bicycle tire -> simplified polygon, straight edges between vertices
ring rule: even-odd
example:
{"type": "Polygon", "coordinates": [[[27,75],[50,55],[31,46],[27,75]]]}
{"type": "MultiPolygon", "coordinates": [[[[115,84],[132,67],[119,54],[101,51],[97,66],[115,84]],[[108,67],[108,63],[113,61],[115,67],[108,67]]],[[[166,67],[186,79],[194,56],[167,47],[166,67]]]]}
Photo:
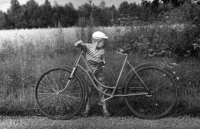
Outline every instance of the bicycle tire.
{"type": "MultiPolygon", "coordinates": [[[[170,74],[169,72],[165,70],[160,67],[155,66],[151,65],[153,66],[141,67],[140,69],[136,70],[137,73],[144,82],[151,92],[151,94],[147,95],[129,96],[125,97],[125,101],[127,105],[132,112],[132,113],[141,118],[146,119],[157,119],[163,117],[169,113],[171,111],[175,104],[177,99],[177,89],[176,82],[174,79],[174,75],[170,74]],[[159,82],[161,81],[165,81],[163,84],[159,82]],[[168,95],[172,95],[171,97],[168,95]],[[159,89],[162,88],[161,90],[159,89]]],[[[125,87],[124,94],[135,93],[144,92],[146,91],[143,84],[142,83],[136,74],[132,74],[129,78],[127,82],[125,87]]]]}
{"type": "Polygon", "coordinates": [[[87,97],[86,91],[83,80],[79,77],[79,73],[75,72],[74,76],[71,80],[71,82],[66,90],[61,93],[57,92],[62,90],[66,84],[72,70],[69,68],[55,68],[49,70],[42,75],[41,75],[36,84],[35,91],[35,95],[36,103],[40,111],[46,116],[51,119],[61,120],[68,119],[72,117],[78,113],[86,102],[84,97],[87,97]]]}

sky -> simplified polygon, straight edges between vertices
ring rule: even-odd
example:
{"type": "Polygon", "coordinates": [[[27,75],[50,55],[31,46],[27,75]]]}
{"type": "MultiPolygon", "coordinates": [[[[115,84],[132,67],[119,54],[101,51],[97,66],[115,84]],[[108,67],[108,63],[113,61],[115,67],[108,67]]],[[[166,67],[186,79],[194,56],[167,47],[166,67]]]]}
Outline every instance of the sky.
{"type": "MultiPolygon", "coordinates": [[[[52,6],[53,6],[55,1],[58,1],[56,2],[60,5],[64,5],[70,2],[73,3],[74,7],[76,8],[81,5],[82,5],[88,1],[89,0],[48,0],[50,1],[52,6]]],[[[106,4],[106,6],[109,6],[116,5],[114,6],[118,8],[119,4],[124,1],[128,1],[126,2],[131,3],[136,2],[134,3],[140,4],[141,2],[141,0],[104,0],[106,4]]],[[[10,6],[10,1],[12,0],[0,0],[0,10],[4,11],[5,13],[7,10],[10,6]]],[[[92,0],[92,3],[96,4],[94,5],[99,5],[102,0],[92,0]]],[[[30,1],[28,0],[18,0],[20,4],[20,5],[25,4],[26,4],[27,1],[30,1]]],[[[39,5],[43,4],[45,0],[35,0],[39,5]]]]}

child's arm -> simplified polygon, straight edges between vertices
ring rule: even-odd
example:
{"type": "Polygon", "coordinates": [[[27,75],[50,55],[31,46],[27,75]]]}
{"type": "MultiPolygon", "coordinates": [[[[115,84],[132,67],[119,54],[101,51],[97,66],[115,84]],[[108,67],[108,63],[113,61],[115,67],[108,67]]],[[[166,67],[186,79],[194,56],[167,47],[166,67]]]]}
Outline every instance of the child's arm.
{"type": "Polygon", "coordinates": [[[84,47],[85,45],[86,44],[82,42],[84,41],[80,40],[78,41],[73,45],[76,47],[84,47]]]}

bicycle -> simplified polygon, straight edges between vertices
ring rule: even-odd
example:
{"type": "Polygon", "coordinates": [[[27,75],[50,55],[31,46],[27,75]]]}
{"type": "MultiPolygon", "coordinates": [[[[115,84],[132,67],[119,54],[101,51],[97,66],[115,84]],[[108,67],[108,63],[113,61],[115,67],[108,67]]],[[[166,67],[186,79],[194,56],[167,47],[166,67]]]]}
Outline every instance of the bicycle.
{"type": "Polygon", "coordinates": [[[89,65],[84,56],[85,48],[81,48],[81,50],[76,59],[72,68],[67,67],[65,68],[54,68],[47,71],[39,78],[36,84],[35,91],[35,97],[37,105],[39,109],[43,114],[49,118],[54,119],[58,119],[62,120],[71,118],[81,111],[82,108],[86,105],[88,96],[88,90],[87,83],[81,75],[77,69],[83,70],[84,74],[88,76],[96,90],[105,96],[104,102],[116,97],[124,97],[125,102],[128,107],[132,113],[141,118],[146,119],[157,119],[165,116],[171,111],[175,104],[177,99],[177,92],[176,77],[171,71],[166,68],[160,67],[158,64],[150,62],[151,63],[144,63],[133,67],[130,63],[128,59],[129,55],[135,48],[138,44],[134,43],[132,46],[124,49],[121,48],[117,50],[118,53],[124,55],[124,59],[123,64],[119,73],[115,86],[108,86],[100,83],[94,75],[89,65]],[[123,82],[123,86],[119,86],[119,81],[122,75],[122,73],[126,65],[130,66],[131,68],[123,82]],[[85,63],[86,68],[79,64],[81,60],[85,63]],[[100,86],[104,88],[104,91],[97,87],[100,86]]]}

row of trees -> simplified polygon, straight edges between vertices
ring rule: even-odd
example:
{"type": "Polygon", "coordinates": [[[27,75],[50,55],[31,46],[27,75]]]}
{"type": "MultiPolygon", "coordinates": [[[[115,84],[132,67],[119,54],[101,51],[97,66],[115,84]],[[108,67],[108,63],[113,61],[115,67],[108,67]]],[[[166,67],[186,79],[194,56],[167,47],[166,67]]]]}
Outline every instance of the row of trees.
{"type": "Polygon", "coordinates": [[[73,3],[69,3],[63,6],[59,5],[55,2],[53,6],[51,4],[49,0],[45,0],[44,4],[40,5],[34,0],[29,0],[25,5],[20,5],[18,0],[11,0],[10,4],[11,4],[10,8],[5,12],[0,11],[0,29],[26,28],[37,28],[56,27],[59,25],[65,27],[73,26],[78,24],[80,18],[89,19],[92,17],[97,25],[104,26],[108,26],[116,24],[126,25],[123,20],[131,22],[136,21],[149,21],[162,20],[166,15],[162,15],[174,8],[178,7],[186,1],[189,0],[174,0],[170,2],[172,0],[155,0],[151,2],[147,0],[141,0],[141,4],[129,3],[125,1],[120,4],[117,9],[113,4],[111,7],[107,7],[105,2],[103,1],[98,5],[92,4],[92,0],[88,0],[88,2],[83,5],[79,6],[78,9],[74,9],[73,3]]]}

